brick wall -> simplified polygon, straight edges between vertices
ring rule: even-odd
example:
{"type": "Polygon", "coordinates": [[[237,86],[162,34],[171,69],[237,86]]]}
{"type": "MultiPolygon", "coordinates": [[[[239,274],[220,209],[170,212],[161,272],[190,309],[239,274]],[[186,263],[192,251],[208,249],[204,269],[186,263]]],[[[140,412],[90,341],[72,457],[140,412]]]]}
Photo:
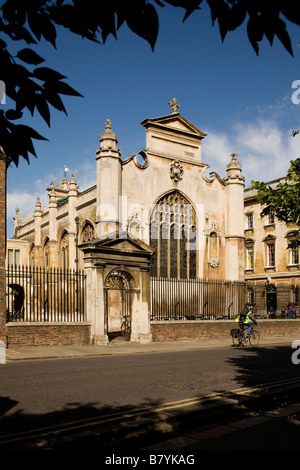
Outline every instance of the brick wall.
{"type": "MultiPolygon", "coordinates": [[[[13,346],[40,346],[44,345],[53,346],[86,345],[90,344],[90,323],[49,324],[41,323],[8,323],[7,330],[8,347],[13,346]]],[[[153,341],[184,340],[194,340],[224,338],[230,339],[230,330],[238,325],[233,321],[225,320],[223,321],[206,321],[198,322],[194,321],[170,322],[151,322],[151,330],[153,341]]],[[[288,320],[260,320],[258,327],[257,327],[262,337],[279,336],[287,336],[300,337],[300,319],[288,320]]]]}
{"type": "Polygon", "coordinates": [[[45,345],[50,346],[90,345],[90,323],[68,323],[60,324],[30,323],[9,323],[7,326],[7,342],[8,348],[12,346],[41,346],[45,345]]]}
{"type": "Polygon", "coordinates": [[[5,323],[6,319],[6,290],[5,285],[6,277],[5,268],[6,246],[6,165],[5,161],[1,157],[1,147],[0,150],[0,340],[6,342],[6,327],[5,323]]]}
{"type": "MultiPolygon", "coordinates": [[[[219,338],[230,338],[230,330],[237,327],[237,323],[231,320],[213,321],[203,321],[199,322],[195,321],[184,321],[180,322],[175,321],[169,322],[151,322],[151,332],[153,341],[182,340],[195,340],[219,338]]],[[[276,320],[268,320],[260,320],[257,328],[262,336],[285,336],[290,335],[295,336],[299,335],[300,340],[300,319],[276,320]]]]}

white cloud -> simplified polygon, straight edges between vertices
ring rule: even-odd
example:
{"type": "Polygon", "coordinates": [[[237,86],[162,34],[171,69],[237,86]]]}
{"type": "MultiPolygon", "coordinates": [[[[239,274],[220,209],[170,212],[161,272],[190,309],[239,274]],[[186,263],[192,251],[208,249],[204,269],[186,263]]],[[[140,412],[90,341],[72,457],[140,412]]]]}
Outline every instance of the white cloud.
{"type": "Polygon", "coordinates": [[[250,185],[252,179],[267,182],[285,175],[289,166],[290,161],[299,157],[299,137],[291,138],[291,130],[282,130],[277,123],[271,120],[265,120],[259,119],[253,123],[235,123],[228,134],[212,132],[207,131],[208,135],[203,142],[202,150],[203,162],[211,165],[210,171],[217,171],[222,178],[226,173],[226,164],[229,162],[231,153],[236,152],[243,169],[243,174],[246,179],[246,186],[250,185]]]}
{"type": "Polygon", "coordinates": [[[9,219],[15,216],[15,208],[19,208],[20,212],[20,216],[23,217],[29,213],[34,211],[35,203],[37,199],[36,196],[27,192],[19,192],[15,191],[15,192],[7,194],[7,215],[9,219]]]}
{"type": "Polygon", "coordinates": [[[230,159],[230,154],[233,153],[234,149],[229,141],[229,137],[223,133],[218,134],[218,133],[208,131],[208,135],[204,140],[202,144],[202,159],[203,163],[209,164],[210,168],[206,172],[215,171],[222,177],[226,175],[226,166],[230,159]]]}
{"type": "MultiPolygon", "coordinates": [[[[19,214],[21,218],[26,216],[29,214],[34,212],[35,208],[35,204],[39,195],[38,193],[29,194],[29,192],[15,191],[13,192],[8,192],[7,195],[7,236],[13,236],[13,226],[14,222],[13,219],[16,214],[16,208],[20,209],[19,210],[19,214]]],[[[42,198],[41,200],[42,206],[43,204],[42,198]]]]}

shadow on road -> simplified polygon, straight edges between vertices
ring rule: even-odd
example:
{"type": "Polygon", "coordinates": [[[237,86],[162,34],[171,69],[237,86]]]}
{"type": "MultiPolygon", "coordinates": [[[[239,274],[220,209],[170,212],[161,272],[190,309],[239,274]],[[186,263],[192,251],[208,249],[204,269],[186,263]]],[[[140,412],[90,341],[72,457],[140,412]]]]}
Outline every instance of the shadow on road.
{"type": "MultiPolygon", "coordinates": [[[[113,449],[137,450],[155,444],[161,447],[163,443],[175,439],[178,443],[176,449],[182,449],[184,444],[179,441],[184,436],[200,435],[205,431],[214,427],[226,426],[234,421],[243,420],[285,407],[298,402],[300,385],[295,380],[299,375],[299,366],[293,364],[291,358],[293,350],[285,345],[273,347],[237,350],[233,348],[227,358],[227,362],[232,368],[233,374],[241,387],[254,389],[244,394],[226,390],[214,390],[218,395],[218,401],[206,399],[205,406],[201,403],[177,410],[164,410],[161,402],[148,400],[138,406],[100,407],[95,403],[83,405],[79,403],[67,403],[63,410],[42,415],[29,415],[19,411],[14,414],[14,407],[17,403],[9,397],[1,397],[0,402],[0,449],[40,450],[95,449],[106,451],[113,449]],[[269,387],[270,382],[291,383],[287,386],[269,387]],[[257,391],[256,385],[261,385],[257,391]]],[[[290,432],[299,433],[298,421],[290,422],[290,432]]],[[[265,439],[273,439],[269,434],[265,439]]]]}

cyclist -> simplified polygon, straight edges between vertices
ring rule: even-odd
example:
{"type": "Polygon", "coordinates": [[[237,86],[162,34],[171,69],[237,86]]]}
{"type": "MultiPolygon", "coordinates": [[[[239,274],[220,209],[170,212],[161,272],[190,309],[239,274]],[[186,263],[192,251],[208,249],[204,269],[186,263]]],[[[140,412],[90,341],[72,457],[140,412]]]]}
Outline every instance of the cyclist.
{"type": "Polygon", "coordinates": [[[256,325],[258,325],[258,323],[254,317],[253,312],[253,307],[248,305],[246,305],[244,309],[240,312],[239,316],[235,318],[235,321],[239,323],[239,326],[243,329],[247,327],[247,333],[243,334],[246,338],[250,334],[253,329],[253,327],[251,321],[256,325]]]}

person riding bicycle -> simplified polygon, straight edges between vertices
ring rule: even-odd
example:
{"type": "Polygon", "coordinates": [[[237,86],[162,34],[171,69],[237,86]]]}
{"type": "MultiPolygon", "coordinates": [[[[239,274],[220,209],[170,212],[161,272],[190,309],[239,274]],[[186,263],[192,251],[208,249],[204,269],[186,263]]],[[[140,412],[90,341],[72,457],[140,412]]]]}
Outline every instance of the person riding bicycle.
{"type": "Polygon", "coordinates": [[[235,318],[235,321],[239,323],[239,326],[243,329],[247,328],[247,334],[245,334],[245,337],[250,334],[253,329],[253,327],[251,321],[256,325],[258,325],[258,323],[254,317],[252,312],[253,308],[252,306],[246,305],[244,309],[240,312],[239,316],[235,318]]]}

